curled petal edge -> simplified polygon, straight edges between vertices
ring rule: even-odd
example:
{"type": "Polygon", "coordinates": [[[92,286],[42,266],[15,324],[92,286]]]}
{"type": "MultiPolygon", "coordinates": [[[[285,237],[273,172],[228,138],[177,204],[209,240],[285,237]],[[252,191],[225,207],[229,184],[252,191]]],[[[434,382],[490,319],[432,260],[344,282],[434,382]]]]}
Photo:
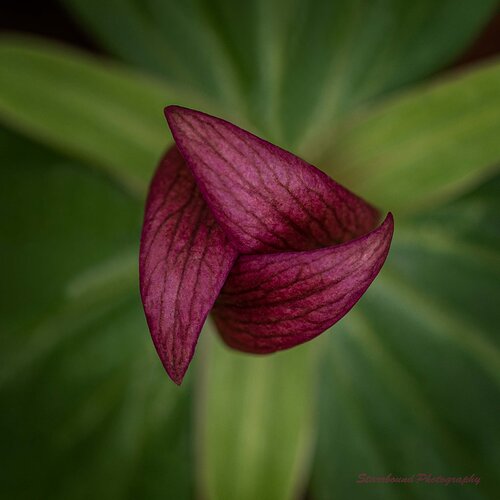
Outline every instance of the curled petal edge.
{"type": "Polygon", "coordinates": [[[358,301],[379,273],[387,257],[393,235],[394,225],[393,216],[389,213],[383,223],[373,231],[355,240],[327,248],[303,252],[290,252],[278,254],[240,256],[228,277],[213,310],[216,325],[223,339],[230,347],[247,352],[263,354],[290,348],[314,338],[339,321],[358,301]]]}

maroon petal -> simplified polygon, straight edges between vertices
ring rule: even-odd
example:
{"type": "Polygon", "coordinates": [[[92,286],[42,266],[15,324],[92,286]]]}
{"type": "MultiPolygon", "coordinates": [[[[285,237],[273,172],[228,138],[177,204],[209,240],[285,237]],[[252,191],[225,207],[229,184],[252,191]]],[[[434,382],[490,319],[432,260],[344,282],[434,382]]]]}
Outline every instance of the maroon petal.
{"type": "Polygon", "coordinates": [[[318,169],[290,153],[228,122],[203,113],[176,106],[169,106],[166,110],[166,116],[177,145],[196,179],[198,185],[215,218],[239,251],[243,253],[273,253],[292,250],[302,251],[347,241],[367,233],[377,225],[379,218],[378,212],[364,201],[336,183],[318,169]]]}
{"type": "Polygon", "coordinates": [[[152,181],[147,202],[140,251],[140,290],[148,324],[156,349],[167,372],[176,383],[180,384],[192,357],[203,324],[237,256],[236,251],[216,222],[202,197],[191,174],[177,148],[173,146],[164,157],[152,181]]]}
{"type": "Polygon", "coordinates": [[[358,239],[332,247],[309,251],[262,255],[245,255],[240,257],[228,278],[214,309],[216,324],[226,343],[233,348],[254,353],[268,353],[292,347],[311,339],[323,332],[346,314],[360,298],[378,274],[387,256],[393,233],[393,218],[390,213],[380,227],[358,239]]]}

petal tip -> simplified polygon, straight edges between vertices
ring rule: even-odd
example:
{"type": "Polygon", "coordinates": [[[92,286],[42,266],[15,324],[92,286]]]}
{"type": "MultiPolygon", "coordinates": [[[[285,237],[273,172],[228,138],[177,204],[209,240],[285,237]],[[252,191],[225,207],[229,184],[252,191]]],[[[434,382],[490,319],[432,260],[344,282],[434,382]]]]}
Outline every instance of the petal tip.
{"type": "Polygon", "coordinates": [[[178,359],[172,359],[172,356],[167,354],[163,348],[159,337],[155,329],[150,326],[151,337],[158,356],[167,374],[174,383],[179,386],[181,385],[194,355],[194,348],[190,351],[188,356],[178,359]]]}
{"type": "Polygon", "coordinates": [[[189,352],[188,356],[175,359],[172,355],[168,355],[162,347],[159,339],[155,334],[153,329],[151,333],[152,340],[159,358],[165,370],[169,377],[176,385],[180,386],[182,383],[194,355],[195,347],[189,352]]]}
{"type": "Polygon", "coordinates": [[[170,367],[168,368],[164,365],[167,372],[170,378],[176,385],[181,386],[182,383],[186,372],[188,367],[188,364],[187,366],[183,368],[179,367],[173,368],[175,367],[170,367]]]}
{"type": "Polygon", "coordinates": [[[195,110],[177,105],[170,105],[164,108],[164,114],[175,142],[180,151],[183,156],[186,156],[186,152],[190,149],[188,147],[186,134],[190,127],[189,124],[189,118],[194,119],[198,124],[200,121],[200,116],[208,116],[203,113],[195,110]]]}
{"type": "Polygon", "coordinates": [[[169,105],[164,108],[164,112],[165,116],[167,119],[171,116],[183,111],[185,108],[182,107],[178,105],[169,105]]]}
{"type": "Polygon", "coordinates": [[[394,217],[392,213],[393,212],[388,212],[383,222],[379,227],[382,230],[386,230],[389,234],[390,232],[390,237],[392,238],[394,231],[394,217]]]}
{"type": "Polygon", "coordinates": [[[189,115],[195,116],[198,115],[203,115],[204,113],[185,107],[177,105],[169,105],[164,108],[164,114],[170,127],[175,126],[179,119],[182,119],[184,116],[189,115]]]}

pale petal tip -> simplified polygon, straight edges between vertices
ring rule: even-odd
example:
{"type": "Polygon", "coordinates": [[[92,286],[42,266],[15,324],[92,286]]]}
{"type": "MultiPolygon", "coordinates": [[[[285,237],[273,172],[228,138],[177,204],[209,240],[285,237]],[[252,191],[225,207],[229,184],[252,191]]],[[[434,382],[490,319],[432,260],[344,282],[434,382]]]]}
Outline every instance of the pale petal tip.
{"type": "Polygon", "coordinates": [[[391,228],[389,230],[392,239],[392,237],[394,230],[394,218],[392,212],[388,212],[383,222],[380,227],[387,227],[391,228]]]}
{"type": "Polygon", "coordinates": [[[184,108],[180,106],[176,105],[169,105],[164,108],[164,114],[167,119],[167,121],[169,117],[176,114],[176,113],[181,112],[184,108]]]}
{"type": "Polygon", "coordinates": [[[170,378],[176,385],[180,386],[182,383],[191,362],[194,352],[194,348],[188,357],[179,359],[172,359],[172,357],[166,354],[164,350],[160,348],[160,344],[156,340],[155,336],[152,332],[152,340],[159,358],[165,370],[170,378]]]}
{"type": "Polygon", "coordinates": [[[191,362],[194,352],[194,348],[188,358],[174,360],[168,355],[165,352],[161,347],[161,343],[157,339],[152,329],[151,335],[156,351],[165,370],[172,381],[177,385],[181,385],[191,362]]]}
{"type": "Polygon", "coordinates": [[[164,108],[164,114],[170,127],[175,126],[176,120],[183,117],[183,116],[190,115],[194,116],[199,115],[205,115],[205,113],[178,105],[170,105],[164,108]]]}
{"type": "Polygon", "coordinates": [[[165,366],[167,373],[171,379],[176,385],[180,386],[182,383],[188,367],[189,363],[184,367],[167,367],[165,366]]]}

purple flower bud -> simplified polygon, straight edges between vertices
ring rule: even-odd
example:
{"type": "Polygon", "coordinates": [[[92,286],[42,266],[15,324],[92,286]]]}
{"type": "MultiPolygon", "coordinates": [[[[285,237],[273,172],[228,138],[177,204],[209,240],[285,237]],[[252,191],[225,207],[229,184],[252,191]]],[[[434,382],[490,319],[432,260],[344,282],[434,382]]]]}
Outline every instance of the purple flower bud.
{"type": "Polygon", "coordinates": [[[387,256],[393,232],[393,219],[391,214],[377,227],[380,218],[377,210],[311,165],[291,154],[226,121],[195,111],[171,105],[166,110],[167,119],[176,143],[163,158],[152,181],[147,201],[140,251],[140,288],[147,320],[157,351],[170,377],[180,384],[194,353],[199,334],[209,312],[213,309],[216,324],[225,342],[233,348],[254,353],[268,353],[292,347],[315,337],[333,325],[353,307],[378,274],[387,256]]]}

